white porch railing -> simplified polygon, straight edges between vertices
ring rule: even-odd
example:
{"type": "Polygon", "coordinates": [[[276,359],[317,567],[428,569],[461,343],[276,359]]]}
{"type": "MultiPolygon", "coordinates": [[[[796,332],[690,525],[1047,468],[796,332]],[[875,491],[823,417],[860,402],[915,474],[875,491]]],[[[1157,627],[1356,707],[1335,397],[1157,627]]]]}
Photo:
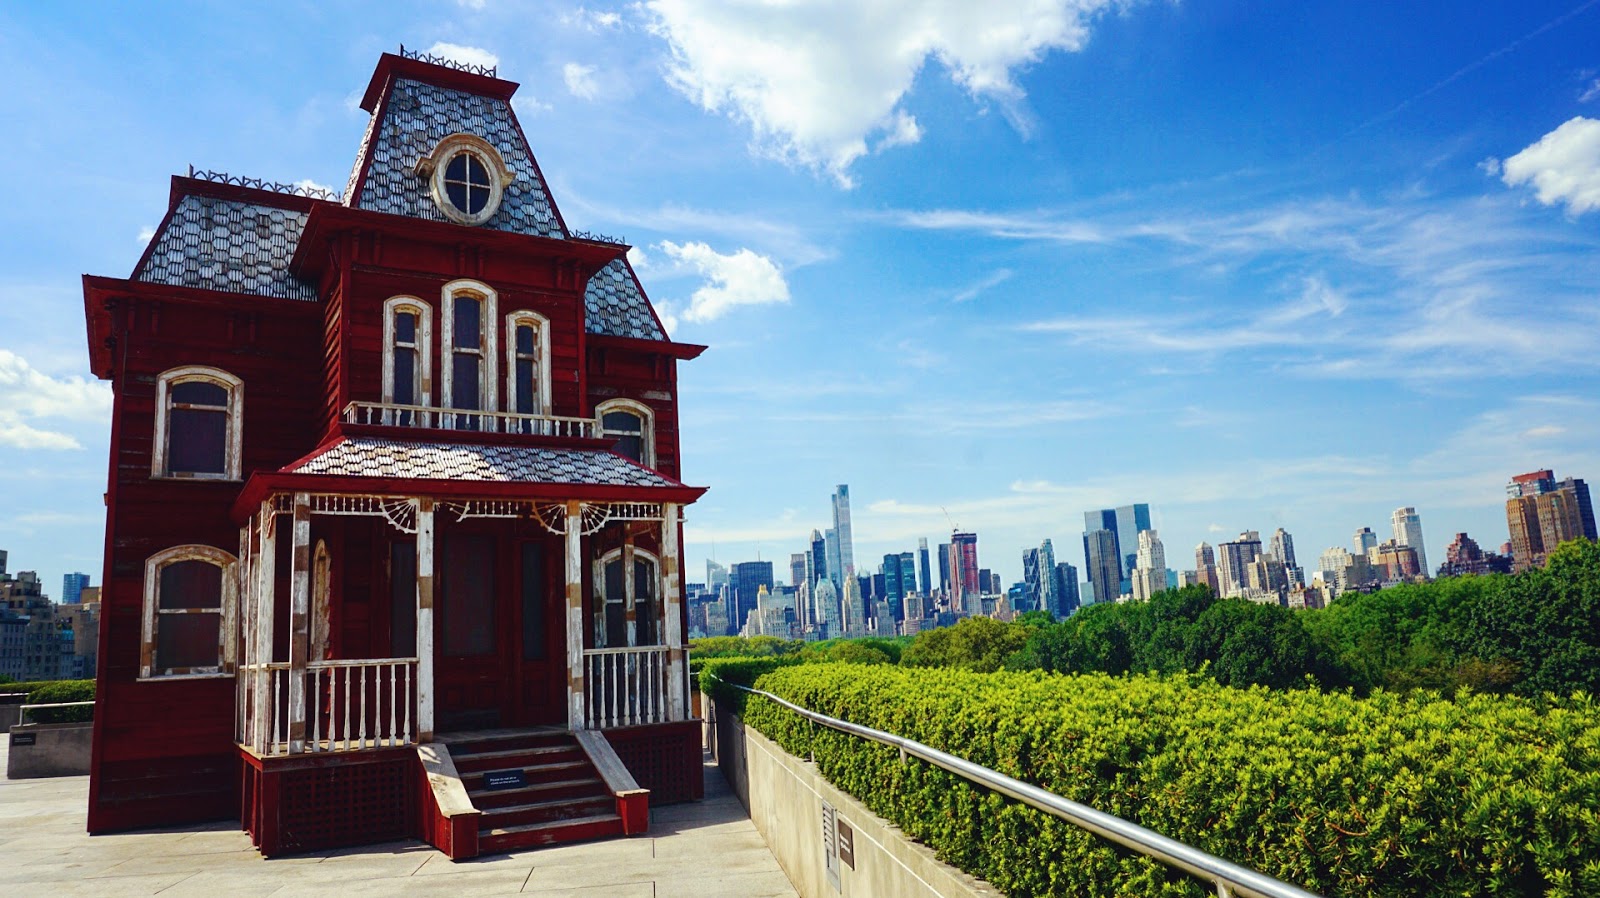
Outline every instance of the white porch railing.
{"type": "Polygon", "coordinates": [[[498,412],[461,410],[391,403],[351,402],[344,409],[343,415],[345,423],[426,429],[454,430],[534,436],[576,438],[593,438],[595,434],[595,419],[498,412]]]}
{"type": "Polygon", "coordinates": [[[667,699],[667,646],[645,646],[641,647],[594,649],[584,650],[586,728],[598,729],[668,722],[670,718],[667,699]]]}
{"type": "Polygon", "coordinates": [[[239,666],[241,688],[240,742],[264,756],[292,755],[294,725],[303,724],[303,753],[314,753],[397,747],[416,743],[416,658],[317,661],[306,664],[304,706],[297,709],[289,705],[291,668],[287,661],[239,666]]]}

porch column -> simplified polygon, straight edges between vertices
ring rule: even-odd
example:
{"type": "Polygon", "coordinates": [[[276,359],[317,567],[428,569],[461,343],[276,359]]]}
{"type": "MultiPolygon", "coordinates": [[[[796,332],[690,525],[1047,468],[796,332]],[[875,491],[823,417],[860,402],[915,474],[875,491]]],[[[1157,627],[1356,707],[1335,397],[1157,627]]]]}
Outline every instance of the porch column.
{"type": "Polygon", "coordinates": [[[422,498],[414,501],[417,507],[416,526],[416,645],[417,663],[416,684],[418,743],[432,742],[434,731],[434,628],[433,624],[435,561],[434,499],[422,498]]]}
{"type": "Polygon", "coordinates": [[[275,604],[275,522],[274,499],[270,497],[263,502],[258,515],[258,548],[256,562],[254,651],[255,659],[254,728],[255,748],[258,753],[267,753],[277,740],[276,706],[272,699],[274,672],[269,668],[273,658],[273,632],[275,604]]]}
{"type": "Polygon", "coordinates": [[[583,620],[581,578],[582,572],[581,546],[582,503],[578,501],[567,501],[565,516],[565,568],[568,681],[569,729],[575,732],[586,728],[583,620]]]}
{"type": "Polygon", "coordinates": [[[309,646],[310,554],[310,521],[309,494],[295,493],[293,508],[293,549],[291,559],[291,623],[288,696],[289,710],[289,750],[292,755],[305,750],[306,719],[306,689],[305,676],[309,646]]]}
{"type": "Polygon", "coordinates": [[[676,503],[664,503],[661,536],[661,569],[668,664],[667,710],[669,721],[681,721],[687,719],[686,698],[687,683],[682,634],[683,623],[679,583],[680,555],[678,523],[679,507],[676,503]]]}

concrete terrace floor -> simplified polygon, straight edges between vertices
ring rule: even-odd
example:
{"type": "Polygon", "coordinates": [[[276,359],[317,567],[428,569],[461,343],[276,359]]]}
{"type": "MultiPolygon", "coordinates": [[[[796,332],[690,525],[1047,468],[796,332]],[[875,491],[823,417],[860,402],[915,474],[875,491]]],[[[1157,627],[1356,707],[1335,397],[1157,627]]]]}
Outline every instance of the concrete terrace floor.
{"type": "MultiPolygon", "coordinates": [[[[707,765],[705,801],[653,809],[649,834],[487,856],[455,864],[423,842],[393,843],[269,860],[261,858],[235,822],[91,837],[84,832],[88,777],[0,780],[0,896],[162,896],[166,898],[292,898],[296,896],[470,896],[515,894],[607,898],[786,898],[797,894],[716,767],[707,765]]],[[[4,769],[9,740],[0,739],[0,772],[4,769]]]]}

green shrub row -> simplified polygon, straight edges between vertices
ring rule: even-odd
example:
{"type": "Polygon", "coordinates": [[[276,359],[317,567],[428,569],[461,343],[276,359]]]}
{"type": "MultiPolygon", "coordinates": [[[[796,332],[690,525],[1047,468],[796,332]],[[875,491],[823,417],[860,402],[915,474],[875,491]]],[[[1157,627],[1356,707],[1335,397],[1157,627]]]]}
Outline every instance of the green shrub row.
{"type": "MultiPolygon", "coordinates": [[[[47,704],[91,701],[95,700],[95,681],[90,679],[80,680],[58,680],[19,682],[0,684],[0,693],[27,693],[26,704],[47,704]]],[[[29,712],[28,722],[48,723],[87,722],[93,720],[93,708],[85,706],[80,708],[40,709],[29,712]]]]}
{"type": "MultiPolygon", "coordinates": [[[[1128,820],[1243,865],[1327,896],[1586,896],[1600,894],[1600,710],[1588,696],[1541,700],[1463,692],[1448,701],[1427,690],[1403,694],[1229,688],[1203,676],[1121,677],[827,664],[777,666],[767,659],[718,665],[706,680],[746,681],[821,713],[906,736],[1128,820]]],[[[798,756],[814,755],[822,774],[957,866],[986,879],[1010,896],[1202,896],[1214,893],[1198,881],[916,760],[901,762],[895,750],[810,724],[765,699],[751,698],[744,709],[746,722],[798,756]]]]}

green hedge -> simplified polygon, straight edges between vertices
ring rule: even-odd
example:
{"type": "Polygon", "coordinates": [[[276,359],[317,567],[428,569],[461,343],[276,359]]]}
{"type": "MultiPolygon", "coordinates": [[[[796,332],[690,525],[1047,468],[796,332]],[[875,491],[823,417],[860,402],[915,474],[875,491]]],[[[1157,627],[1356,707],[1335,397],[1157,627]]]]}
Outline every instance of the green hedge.
{"type": "MultiPolygon", "coordinates": [[[[42,704],[93,701],[95,697],[95,681],[91,679],[78,680],[56,680],[23,682],[0,684],[0,693],[27,692],[26,704],[42,704]]],[[[44,709],[29,712],[28,722],[47,723],[86,722],[93,720],[93,707],[44,709]]]]}
{"type": "MultiPolygon", "coordinates": [[[[1328,896],[1579,896],[1600,894],[1600,711],[1588,696],[1543,700],[1463,693],[1448,701],[1426,691],[1403,695],[1229,688],[1201,676],[1148,677],[1070,676],[829,664],[778,668],[761,674],[755,685],[822,713],[907,736],[1139,824],[1240,864],[1328,896]]],[[[763,698],[749,699],[745,721],[798,756],[814,755],[823,775],[959,867],[988,880],[1009,896],[1203,896],[1214,893],[1193,879],[918,761],[901,763],[895,750],[810,724],[763,698]]],[[[730,679],[759,672],[746,667],[716,670],[730,679]]]]}

